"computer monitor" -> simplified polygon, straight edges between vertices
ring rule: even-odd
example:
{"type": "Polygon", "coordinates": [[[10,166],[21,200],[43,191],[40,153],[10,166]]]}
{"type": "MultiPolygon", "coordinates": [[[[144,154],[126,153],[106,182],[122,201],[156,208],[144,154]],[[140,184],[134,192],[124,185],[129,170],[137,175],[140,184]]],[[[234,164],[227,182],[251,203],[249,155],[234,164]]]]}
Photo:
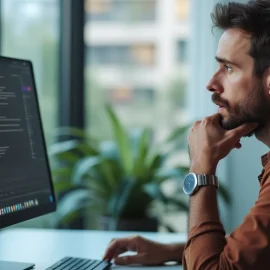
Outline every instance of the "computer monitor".
{"type": "MultiPolygon", "coordinates": [[[[32,64],[30,61],[4,57],[0,57],[0,229],[56,210],[56,203],[46,148],[37,95],[32,64]]],[[[30,269],[31,265],[26,265],[16,266],[18,270],[26,269],[30,269]]],[[[0,269],[3,269],[9,264],[6,262],[0,262],[0,269]]],[[[11,265],[11,269],[15,269],[15,264],[11,265]]]]}

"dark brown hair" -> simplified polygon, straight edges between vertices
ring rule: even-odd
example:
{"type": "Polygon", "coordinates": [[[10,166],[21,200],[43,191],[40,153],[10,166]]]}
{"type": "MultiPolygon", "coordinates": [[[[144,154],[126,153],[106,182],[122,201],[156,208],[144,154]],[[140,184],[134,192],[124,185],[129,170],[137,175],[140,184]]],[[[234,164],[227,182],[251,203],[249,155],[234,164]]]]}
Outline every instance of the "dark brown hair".
{"type": "Polygon", "coordinates": [[[251,45],[249,55],[254,58],[254,69],[255,73],[258,77],[262,77],[263,73],[270,65],[270,0],[259,0],[255,1],[249,1],[248,3],[244,4],[234,2],[230,2],[227,4],[217,4],[212,12],[211,17],[213,22],[213,26],[221,29],[226,30],[232,28],[238,28],[245,32],[251,34],[251,45]]]}

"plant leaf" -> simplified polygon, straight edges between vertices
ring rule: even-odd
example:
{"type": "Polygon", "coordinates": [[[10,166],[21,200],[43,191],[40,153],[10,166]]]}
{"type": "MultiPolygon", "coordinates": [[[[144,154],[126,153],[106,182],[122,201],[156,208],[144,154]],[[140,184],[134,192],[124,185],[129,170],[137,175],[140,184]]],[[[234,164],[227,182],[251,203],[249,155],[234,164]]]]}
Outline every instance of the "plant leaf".
{"type": "Polygon", "coordinates": [[[68,141],[58,142],[57,142],[53,144],[49,147],[48,153],[50,156],[54,156],[69,151],[76,149],[77,146],[79,142],[76,140],[66,140],[68,141]]]}
{"type": "Polygon", "coordinates": [[[62,152],[64,153],[59,153],[56,158],[56,162],[59,162],[61,164],[65,164],[69,166],[74,166],[74,165],[77,161],[79,157],[78,156],[78,155],[72,152],[62,152]]]}
{"type": "Polygon", "coordinates": [[[101,156],[107,158],[105,159],[110,159],[114,160],[119,161],[119,154],[117,146],[115,142],[113,141],[108,140],[100,143],[100,154],[101,156]]]}
{"type": "Polygon", "coordinates": [[[68,163],[73,165],[78,159],[79,157],[77,156],[79,155],[72,151],[76,150],[76,149],[78,145],[78,141],[76,140],[69,140],[67,141],[54,143],[49,149],[48,152],[50,159],[50,163],[52,164],[55,162],[68,162],[68,163]]]}
{"type": "MultiPolygon", "coordinates": [[[[115,179],[113,173],[112,173],[114,168],[111,168],[115,165],[111,165],[114,163],[111,163],[107,160],[102,160],[104,161],[99,164],[101,165],[99,165],[102,170],[102,174],[104,177],[104,179],[112,189],[112,190],[116,188],[118,184],[117,179],[115,179]]],[[[120,177],[120,175],[116,176],[119,177],[120,177]]]]}
{"type": "Polygon", "coordinates": [[[177,168],[162,168],[162,166],[158,172],[157,172],[156,176],[164,180],[172,178],[182,178],[186,175],[184,174],[183,174],[181,170],[177,168]]]}
{"type": "Polygon", "coordinates": [[[120,217],[120,216],[126,205],[129,199],[130,195],[130,194],[135,184],[135,183],[134,179],[128,178],[124,178],[117,189],[112,195],[108,203],[108,213],[112,216],[117,218],[120,217]]]}
{"type": "Polygon", "coordinates": [[[65,192],[69,190],[74,189],[74,187],[75,187],[71,181],[68,181],[65,179],[66,180],[62,180],[54,182],[54,188],[57,193],[65,192]]]}
{"type": "Polygon", "coordinates": [[[133,162],[132,154],[128,136],[127,135],[119,120],[110,105],[107,105],[106,107],[114,133],[114,136],[117,143],[122,166],[127,175],[131,175],[132,172],[133,162]]]}
{"type": "Polygon", "coordinates": [[[189,173],[190,167],[188,166],[183,165],[175,167],[175,168],[179,170],[183,176],[185,176],[189,173]]]}
{"type": "Polygon", "coordinates": [[[91,155],[98,155],[99,153],[97,148],[92,145],[91,144],[82,142],[78,140],[65,140],[67,141],[62,141],[52,144],[48,152],[50,157],[51,156],[55,156],[60,159],[67,156],[68,152],[70,156],[71,154],[79,158],[78,154],[91,155]],[[77,155],[75,155],[76,153],[77,151],[77,155]]]}
{"type": "Polygon", "coordinates": [[[148,162],[148,171],[151,172],[156,170],[160,168],[164,159],[163,155],[159,154],[157,154],[153,156],[152,157],[148,162]]]}
{"type": "Polygon", "coordinates": [[[93,146],[89,144],[84,143],[80,143],[79,145],[78,143],[77,150],[79,150],[82,154],[86,155],[90,155],[94,156],[95,155],[99,155],[99,153],[98,149],[93,146]]]}
{"type": "Polygon", "coordinates": [[[181,126],[173,130],[171,134],[170,134],[166,140],[166,142],[182,141],[186,142],[186,139],[185,139],[188,131],[191,126],[191,124],[186,124],[188,125],[181,126]]]}
{"type": "Polygon", "coordinates": [[[52,135],[57,138],[64,136],[68,137],[72,136],[78,138],[78,139],[82,139],[88,141],[92,141],[90,142],[96,143],[98,140],[87,134],[86,131],[80,128],[74,127],[58,127],[56,128],[55,128],[52,135]]]}
{"type": "Polygon", "coordinates": [[[178,210],[179,210],[183,211],[188,212],[189,208],[188,204],[183,199],[182,201],[178,199],[167,197],[167,204],[171,204],[175,206],[177,206],[178,210]]]}
{"type": "Polygon", "coordinates": [[[171,233],[175,233],[176,231],[173,227],[167,224],[163,223],[160,224],[164,227],[165,227],[166,230],[171,233]]]}
{"type": "Polygon", "coordinates": [[[87,158],[83,158],[78,161],[75,166],[73,172],[71,179],[71,180],[74,184],[78,184],[83,182],[84,178],[85,175],[88,174],[91,169],[101,163],[102,161],[100,157],[85,157],[87,158]]]}
{"type": "Polygon", "coordinates": [[[104,185],[104,182],[99,180],[100,179],[95,179],[91,178],[85,185],[85,186],[94,193],[96,198],[97,196],[99,201],[104,201],[104,204],[106,204],[111,194],[111,190],[108,189],[107,185],[104,185]]]}
{"type": "Polygon", "coordinates": [[[168,200],[162,191],[159,184],[153,183],[148,183],[150,184],[146,184],[143,186],[143,190],[151,197],[156,200],[158,200],[166,204],[168,200]]]}
{"type": "Polygon", "coordinates": [[[137,177],[141,177],[150,172],[146,170],[150,169],[146,167],[146,160],[149,149],[149,130],[145,129],[142,133],[139,139],[138,144],[136,148],[138,149],[137,155],[135,158],[135,162],[133,174],[134,175],[137,177]]]}
{"type": "Polygon", "coordinates": [[[60,224],[62,220],[64,220],[66,216],[71,215],[75,212],[79,210],[84,209],[89,203],[91,199],[91,196],[89,190],[81,189],[77,189],[79,190],[74,190],[69,192],[58,201],[57,206],[57,215],[54,221],[55,224],[60,224]]]}
{"type": "Polygon", "coordinates": [[[54,180],[55,183],[58,179],[66,178],[69,178],[70,181],[70,177],[72,173],[72,168],[68,167],[58,167],[53,169],[52,168],[52,173],[54,180]]]}

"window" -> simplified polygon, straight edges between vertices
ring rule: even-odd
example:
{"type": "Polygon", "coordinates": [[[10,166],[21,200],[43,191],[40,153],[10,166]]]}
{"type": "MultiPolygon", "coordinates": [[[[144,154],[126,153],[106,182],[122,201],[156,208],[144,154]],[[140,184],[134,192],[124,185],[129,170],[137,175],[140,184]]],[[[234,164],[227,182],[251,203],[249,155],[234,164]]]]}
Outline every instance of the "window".
{"type": "Polygon", "coordinates": [[[149,21],[154,21],[156,16],[156,0],[87,0],[85,6],[86,12],[86,16],[89,20],[94,21],[112,21],[116,22],[123,21],[134,21],[138,22],[149,21]]]}
{"type": "Polygon", "coordinates": [[[59,31],[58,27],[59,23],[59,4],[57,0],[37,0],[33,1],[19,0],[2,0],[2,32],[1,41],[2,55],[6,56],[31,60],[33,63],[36,82],[39,98],[44,129],[48,145],[51,140],[50,133],[57,124],[57,108],[58,84],[57,80],[58,76],[58,37],[59,31]]]}
{"type": "MultiPolygon", "coordinates": [[[[109,136],[108,127],[104,110],[104,104],[108,102],[112,104],[124,124],[130,127],[147,126],[153,129],[158,138],[164,136],[168,132],[185,121],[185,98],[187,61],[186,57],[188,28],[186,23],[182,23],[185,27],[183,32],[175,31],[166,31],[160,36],[160,25],[165,22],[167,28],[178,29],[179,23],[173,19],[168,21],[168,12],[174,13],[173,5],[167,5],[165,1],[159,1],[159,10],[165,11],[159,13],[155,23],[140,25],[127,24],[124,20],[116,27],[112,24],[105,24],[97,22],[89,27],[89,18],[85,22],[85,37],[89,37],[89,32],[98,30],[98,35],[92,35],[90,39],[85,38],[86,53],[85,70],[85,106],[86,110],[85,125],[88,132],[100,137],[109,136]],[[148,35],[144,35],[146,27],[148,35]],[[129,38],[132,32],[132,39],[129,38]],[[166,10],[169,6],[170,11],[166,10]]],[[[148,1],[122,1],[118,0],[110,1],[85,1],[85,13],[105,13],[114,6],[118,6],[118,13],[125,13],[127,3],[135,2],[140,4],[143,8],[148,8],[148,1]]],[[[188,1],[180,1],[179,4],[188,4],[188,1]]]]}
{"type": "Polygon", "coordinates": [[[180,64],[186,63],[187,59],[187,41],[185,40],[181,40],[177,42],[177,57],[178,63],[182,63],[180,64]]]}
{"type": "Polygon", "coordinates": [[[91,46],[85,51],[88,55],[88,63],[92,65],[114,65],[118,66],[125,65],[130,65],[149,66],[153,65],[155,60],[155,49],[154,45],[133,44],[135,45],[102,45],[96,46],[98,45],[91,46]]]}
{"type": "Polygon", "coordinates": [[[178,20],[185,21],[187,21],[189,13],[190,1],[191,0],[175,0],[177,1],[176,4],[177,4],[176,9],[176,13],[178,20]]]}
{"type": "Polygon", "coordinates": [[[155,96],[155,93],[153,89],[144,87],[134,87],[134,88],[127,86],[118,86],[118,87],[111,89],[108,90],[108,95],[109,99],[108,100],[111,104],[116,105],[126,105],[128,106],[136,104],[139,106],[145,103],[147,103],[148,104],[146,105],[153,104],[155,96]]]}

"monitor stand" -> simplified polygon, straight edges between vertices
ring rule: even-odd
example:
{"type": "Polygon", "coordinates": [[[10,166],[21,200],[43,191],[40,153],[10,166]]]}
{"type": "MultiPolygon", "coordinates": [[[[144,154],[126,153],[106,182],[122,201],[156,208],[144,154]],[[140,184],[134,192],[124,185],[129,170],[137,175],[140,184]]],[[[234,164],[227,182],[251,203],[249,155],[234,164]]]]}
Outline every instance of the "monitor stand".
{"type": "Polygon", "coordinates": [[[6,261],[0,261],[0,269],[3,270],[29,270],[33,269],[34,265],[35,264],[27,263],[10,262],[6,261]]]}

